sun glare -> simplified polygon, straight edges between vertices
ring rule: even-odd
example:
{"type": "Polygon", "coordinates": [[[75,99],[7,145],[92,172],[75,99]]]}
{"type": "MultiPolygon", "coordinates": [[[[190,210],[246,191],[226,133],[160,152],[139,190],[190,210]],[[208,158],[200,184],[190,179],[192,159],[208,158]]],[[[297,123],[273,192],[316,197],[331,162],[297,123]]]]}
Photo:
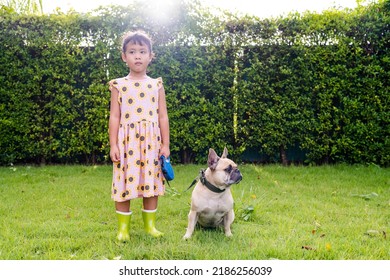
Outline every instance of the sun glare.
{"type": "Polygon", "coordinates": [[[174,14],[175,9],[178,4],[179,0],[148,0],[150,1],[143,2],[145,10],[149,13],[149,15],[153,18],[158,22],[165,23],[171,20],[171,19],[174,14]]]}
{"type": "MultiPolygon", "coordinates": [[[[203,5],[213,8],[221,9],[240,13],[256,15],[262,17],[275,16],[294,11],[302,12],[308,10],[320,12],[321,10],[336,6],[353,8],[356,7],[356,0],[324,0],[320,1],[306,0],[275,0],[271,1],[265,0],[200,0],[203,5]]],[[[97,0],[91,1],[69,0],[43,0],[43,7],[44,13],[53,12],[58,7],[64,12],[73,9],[79,12],[87,12],[97,8],[98,6],[117,5],[127,6],[136,3],[146,8],[157,21],[166,21],[171,18],[178,5],[181,0],[97,0]]]]}
{"type": "Polygon", "coordinates": [[[94,10],[100,6],[117,5],[125,6],[132,5],[139,5],[139,9],[141,9],[149,13],[150,16],[158,22],[165,23],[171,19],[175,12],[180,0],[113,0],[95,0],[92,2],[88,1],[68,0],[43,0],[43,8],[45,13],[49,13],[54,11],[59,7],[63,12],[67,12],[72,9],[81,12],[88,12],[94,10]]]}

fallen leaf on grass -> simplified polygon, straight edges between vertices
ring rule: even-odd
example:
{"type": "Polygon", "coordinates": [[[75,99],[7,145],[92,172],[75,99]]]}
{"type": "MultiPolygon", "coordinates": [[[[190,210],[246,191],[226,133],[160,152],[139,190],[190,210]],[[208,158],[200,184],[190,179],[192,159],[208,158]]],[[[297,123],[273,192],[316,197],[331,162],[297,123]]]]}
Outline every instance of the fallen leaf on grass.
{"type": "Polygon", "coordinates": [[[316,250],[316,249],[310,246],[302,246],[302,249],[309,250],[316,250]]]}
{"type": "MultiPolygon", "coordinates": [[[[315,235],[317,232],[316,228],[315,230],[314,228],[311,233],[313,234],[311,235],[315,235]]],[[[323,233],[318,237],[322,238],[326,236],[325,233],[323,233]]]]}
{"type": "Polygon", "coordinates": [[[373,192],[369,194],[361,194],[363,195],[355,194],[351,195],[354,197],[358,197],[362,198],[366,200],[368,200],[378,197],[378,194],[374,192],[373,192]]]}
{"type": "MultiPolygon", "coordinates": [[[[116,256],[111,259],[113,260],[121,260],[122,258],[122,256],[116,256]]],[[[104,256],[104,257],[101,258],[104,260],[110,260],[110,258],[108,258],[104,256]]]]}
{"type": "Polygon", "coordinates": [[[385,231],[373,230],[369,230],[364,233],[364,234],[370,237],[378,237],[383,236],[384,239],[388,238],[387,237],[386,233],[385,231]]]}
{"type": "Polygon", "coordinates": [[[321,228],[321,224],[316,220],[314,220],[313,224],[314,222],[314,230],[313,228],[312,233],[314,236],[317,232],[317,230],[321,228]]]}

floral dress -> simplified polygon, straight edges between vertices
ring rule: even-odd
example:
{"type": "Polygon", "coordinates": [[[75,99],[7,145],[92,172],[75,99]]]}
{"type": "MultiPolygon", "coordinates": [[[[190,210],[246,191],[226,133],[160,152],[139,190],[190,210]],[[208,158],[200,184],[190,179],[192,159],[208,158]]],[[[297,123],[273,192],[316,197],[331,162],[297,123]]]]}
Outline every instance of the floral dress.
{"type": "Polygon", "coordinates": [[[128,77],[124,77],[110,81],[110,87],[115,87],[119,92],[118,101],[120,105],[121,116],[118,134],[118,144],[120,152],[120,162],[113,163],[112,199],[117,202],[121,202],[140,197],[149,197],[163,195],[165,191],[164,181],[158,156],[161,144],[161,137],[159,124],[158,111],[159,90],[162,86],[162,78],[153,79],[149,77],[141,80],[133,80],[128,77]]]}

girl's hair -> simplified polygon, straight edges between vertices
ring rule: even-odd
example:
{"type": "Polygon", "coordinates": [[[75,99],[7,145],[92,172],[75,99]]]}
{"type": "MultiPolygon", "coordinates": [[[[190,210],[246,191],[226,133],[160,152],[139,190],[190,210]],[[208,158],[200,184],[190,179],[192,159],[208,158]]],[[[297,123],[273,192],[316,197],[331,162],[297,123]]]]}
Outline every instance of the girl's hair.
{"type": "Polygon", "coordinates": [[[132,32],[128,32],[124,34],[122,42],[122,52],[125,53],[127,44],[129,43],[141,45],[146,45],[148,48],[149,52],[153,55],[152,48],[152,42],[150,37],[144,31],[138,30],[139,31],[132,32]]]}

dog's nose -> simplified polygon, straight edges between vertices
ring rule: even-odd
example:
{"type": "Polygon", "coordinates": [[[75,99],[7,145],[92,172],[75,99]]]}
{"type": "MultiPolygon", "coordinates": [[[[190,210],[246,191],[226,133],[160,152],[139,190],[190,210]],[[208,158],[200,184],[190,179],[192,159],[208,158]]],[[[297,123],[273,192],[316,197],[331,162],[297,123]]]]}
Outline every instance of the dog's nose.
{"type": "Polygon", "coordinates": [[[234,177],[236,177],[236,183],[240,182],[242,179],[243,178],[241,172],[240,173],[239,169],[235,169],[234,172],[234,177]]]}

